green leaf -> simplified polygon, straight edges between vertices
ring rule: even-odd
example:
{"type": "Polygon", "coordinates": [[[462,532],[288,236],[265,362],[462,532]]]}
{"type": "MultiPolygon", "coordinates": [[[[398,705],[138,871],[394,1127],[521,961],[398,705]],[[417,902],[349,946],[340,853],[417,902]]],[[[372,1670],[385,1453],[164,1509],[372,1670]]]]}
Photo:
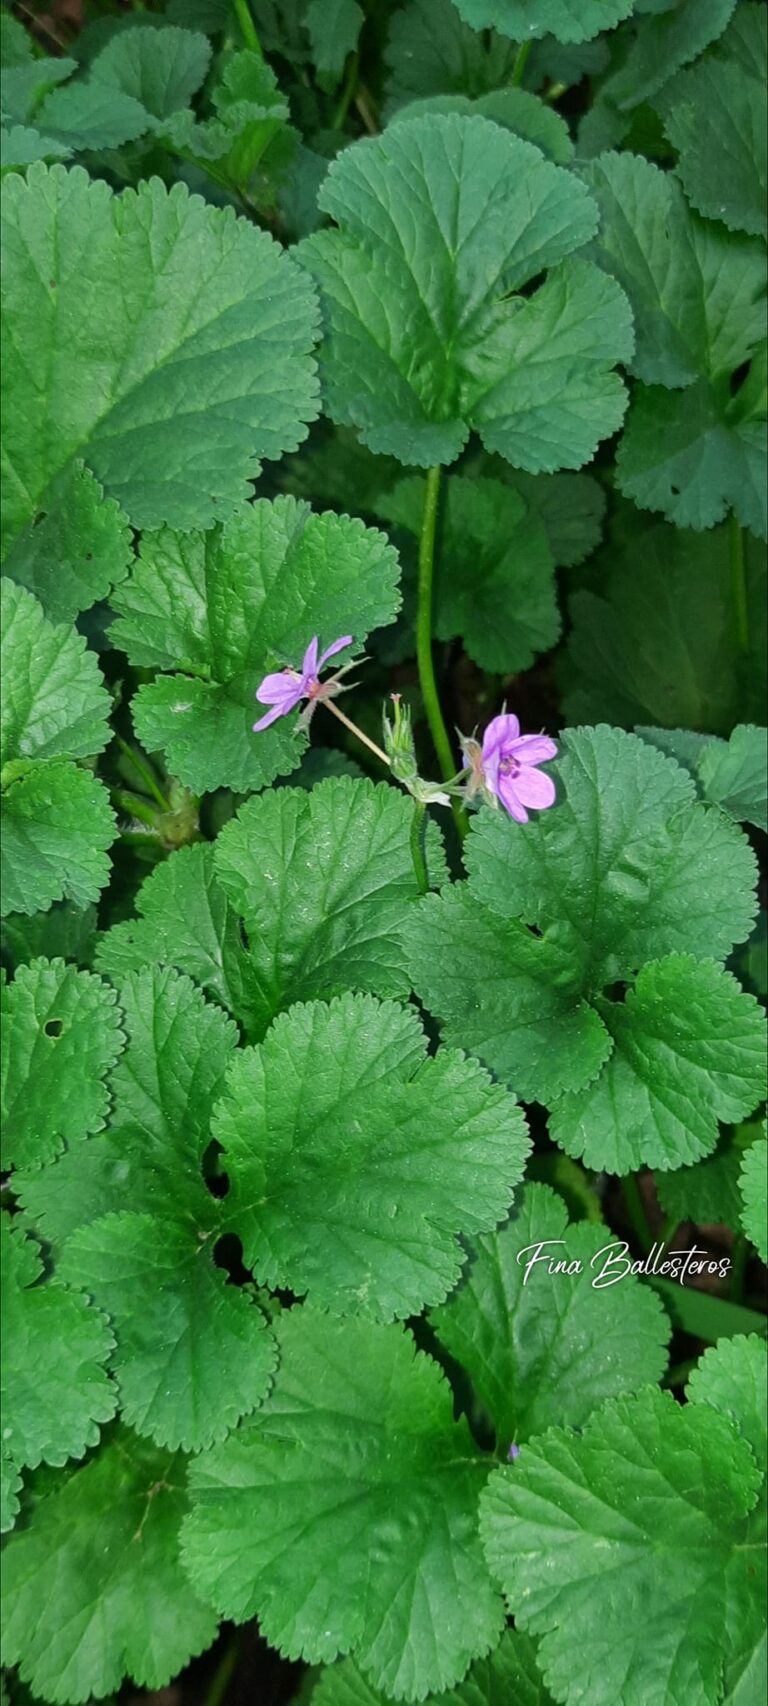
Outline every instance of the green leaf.
{"type": "Polygon", "coordinates": [[[441,1302],[458,1278],[464,1258],[456,1235],[489,1230],[506,1214],[528,1150],[525,1121],[514,1100],[475,1064],[453,1050],[426,1059],[426,1039],[415,1015],[398,1004],[347,993],[329,1004],[298,1005],[277,1019],[261,1047],[238,1052],[212,1123],[229,1181],[224,1218],[242,1241],[245,1260],[260,1284],[304,1294],[330,1312],[370,1314],[384,1320],[417,1313],[424,1304],[441,1302]]]}
{"type": "Polygon", "coordinates": [[[724,1340],[715,1347],[706,1351],[691,1375],[686,1388],[687,1401],[692,1404],[707,1404],[728,1418],[739,1433],[748,1440],[759,1468],[765,1474],[768,1455],[768,1383],[766,1379],[766,1360],[768,1348],[755,1334],[724,1340]]]}
{"type": "Polygon", "coordinates": [[[46,1242],[60,1249],[76,1230],[112,1212],[117,1197],[135,1212],[179,1221],[202,1239],[220,1226],[220,1207],[203,1182],[202,1161],[210,1142],[210,1121],[236,1041],[236,1027],[185,978],[166,966],[127,975],[119,989],[128,1043],[110,1079],[114,1105],[110,1130],[66,1152],[42,1170],[17,1174],[13,1185],[20,1202],[46,1242]]]}
{"type": "Polygon", "coordinates": [[[697,803],[692,779],[674,763],[633,735],[604,726],[564,731],[556,770],[566,797],[558,807],[522,827],[500,812],[481,811],[466,847],[471,891],[503,919],[520,918],[563,940],[568,927],[582,964],[583,989],[593,990],[627,977],[643,962],[674,951],[725,958],[735,941],[747,939],[754,914],[754,860],[746,836],[721,813],[697,803]]]}
{"type": "Polygon", "coordinates": [[[503,918],[476,900],[469,884],[458,884],[439,897],[427,896],[406,926],[405,939],[414,987],[431,1012],[440,1017],[443,1037],[449,1044],[471,1050],[524,1099],[550,1101],[567,1088],[575,1088],[594,1080],[611,1049],[611,1040],[599,1015],[581,995],[578,954],[567,932],[550,932],[544,941],[512,919],[503,918]]]}
{"type": "Polygon", "coordinates": [[[677,388],[705,378],[714,386],[752,356],[765,334],[765,256],[761,243],[733,237],[690,214],[676,178],[636,155],[607,153],[582,168],[582,175],[600,208],[602,227],[593,247],[595,259],[618,280],[633,306],[636,340],[631,369],[643,382],[677,388]]]}
{"type": "Polygon", "coordinates": [[[645,7],[646,15],[642,15],[643,8],[635,7],[634,37],[628,52],[618,67],[601,85],[599,100],[607,100],[621,112],[628,114],[641,103],[649,101],[682,67],[698,57],[723,31],[733,13],[735,0],[711,0],[703,7],[698,0],[681,0],[668,6],[664,0],[662,5],[645,7]]]}
{"type": "Polygon", "coordinates": [[[274,1343],[261,1312],[247,1291],[227,1283],[225,1274],[213,1264],[212,1230],[195,1231],[179,1215],[112,1213],[79,1229],[68,1240],[59,1272],[71,1285],[87,1292],[109,1315],[117,1340],[111,1364],[119,1386],[121,1412],[126,1423],[164,1447],[196,1451],[220,1439],[265,1397],[276,1360],[274,1343]]]}
{"type": "Polygon", "coordinates": [[[488,1562],[501,1581],[518,1626],[542,1637],[538,1657],[546,1683],[566,1706],[589,1699],[591,1706],[669,1706],[684,1699],[688,1706],[715,1706],[722,1697],[722,1669],[740,1645],[745,1624],[759,1620],[762,1599],[747,1514],[755,1503],[760,1482],[749,1447],[725,1417],[695,1404],[682,1409],[670,1394],[649,1388],[635,1397],[609,1401],[590,1419],[580,1436],[559,1427],[526,1446],[513,1467],[497,1470],[482,1500],[482,1529],[488,1562]],[[580,1663],[574,1668],[574,1643],[580,1663]]]}
{"type": "Polygon", "coordinates": [[[658,1299],[635,1278],[629,1277],[620,1290],[595,1284],[604,1262],[606,1227],[570,1223],[563,1200],[544,1185],[528,1184],[518,1198],[509,1222],[475,1241],[467,1271],[454,1295],[429,1318],[441,1344],[469,1375],[474,1392],[495,1426],[498,1446],[525,1440],[557,1422],[580,1428],[603,1399],[634,1391],[646,1383],[658,1381],[664,1373],[670,1325],[658,1299]],[[572,1272],[550,1272],[548,1262],[571,1266],[572,1272]],[[631,1360],[623,1354],[628,1338],[632,1344],[631,1360]]]}
{"type": "MultiPolygon", "coordinates": [[[[248,944],[248,975],[253,987],[250,1021],[252,1035],[261,1038],[275,1015],[296,1001],[327,999],[351,987],[383,996],[407,996],[410,987],[399,932],[418,895],[409,842],[414,810],[410,799],[391,786],[339,776],[320,783],[309,792],[284,787],[248,801],[218,836],[214,858],[216,878],[236,913],[243,917],[248,944]]],[[[426,848],[431,877],[441,882],[447,875],[439,832],[431,824],[426,848]]]]}
{"type": "Polygon", "coordinates": [[[512,472],[500,457],[484,458],[480,468],[514,487],[526,501],[530,513],[537,515],[545,527],[555,563],[562,568],[576,566],[590,556],[600,542],[606,505],[605,495],[598,481],[585,473],[561,473],[534,476],[518,471],[512,472]]]}
{"type": "Polygon", "coordinates": [[[546,158],[559,165],[569,165],[573,157],[573,145],[566,122],[556,110],[527,90],[515,87],[497,89],[476,98],[460,94],[430,96],[409,102],[394,113],[389,122],[437,114],[456,114],[485,117],[539,148],[546,158]]]}
{"type": "Polygon", "coordinates": [[[475,29],[495,28],[519,42],[549,34],[563,42],[583,42],[614,26],[628,16],[635,0],[455,0],[460,16],[475,29]]]}
{"type": "Polygon", "coordinates": [[[173,966],[199,983],[206,993],[241,1021],[250,1037],[259,1020],[262,999],[252,963],[244,944],[239,922],[214,871],[214,846],[200,843],[173,853],[147,877],[136,895],[137,919],[119,923],[101,937],[96,947],[95,964],[104,974],[119,982],[127,971],[139,971],[152,964],[173,966]]]}
{"type": "Polygon", "coordinates": [[[71,622],[78,613],[107,597],[114,586],[124,579],[132,558],[131,534],[119,505],[105,496],[102,488],[83,463],[74,463],[52,485],[46,497],[46,504],[16,538],[4,563],[4,573],[37,596],[50,622],[71,622]]]}
{"type": "Polygon", "coordinates": [[[115,992],[96,975],[67,966],[62,959],[36,959],[31,966],[20,966],[13,983],[3,989],[2,1090],[4,1131],[3,1167],[36,1167],[104,1126],[110,1097],[104,1078],[119,1056],[123,1040],[115,992]]]}
{"type": "Polygon", "coordinates": [[[699,778],[706,798],[718,804],[739,822],[748,822],[768,832],[768,752],[767,731],[752,725],[741,724],[734,728],[726,746],[710,743],[702,753],[699,763],[699,778]]]}
{"type": "Polygon", "coordinates": [[[697,962],[691,956],[672,954],[643,968],[622,1004],[598,999],[597,1007],[614,1040],[614,1050],[598,1078],[588,1089],[564,1095],[556,1104],[550,1118],[550,1134],[569,1153],[596,1169],[625,1174],[644,1164],[663,1170],[690,1164],[715,1149],[718,1118],[730,1124],[751,1115],[764,1093],[765,1026],[757,998],[742,991],[735,977],[710,961],[697,962]]]}
{"type": "Polygon", "coordinates": [[[716,1152],[696,1164],[659,1175],[656,1180],[657,1195],[666,1216],[673,1217],[676,1224],[691,1221],[698,1225],[724,1224],[735,1229],[739,1227],[739,1202],[738,1181],[743,1151],[728,1138],[719,1142],[716,1152]]]}
{"type": "Polygon", "coordinates": [[[13,914],[4,919],[0,928],[0,950],[4,961],[12,969],[41,957],[49,959],[61,958],[84,967],[91,965],[96,927],[96,910],[93,905],[79,908],[66,902],[56,904],[46,913],[37,913],[32,918],[19,914],[13,914]]]}
{"type": "Polygon", "coordinates": [[[317,515],[288,496],[240,508],[225,524],[204,534],[163,531],[144,539],[134,571],[112,599],[120,618],[111,629],[112,642],[126,650],[133,663],[186,673],[163,676],[139,690],[133,705],[138,740],[148,751],[163,749],[174,774],[197,792],[226,785],[244,793],[296,768],[306,742],[292,715],[255,734],[252,726],[261,710],[254,695],[263,677],[280,664],[299,664],[314,634],[327,644],[348,632],[354,636],[351,651],[360,650],[369,631],[392,620],[398,606],[398,557],[383,535],[346,516],[317,515]]]}
{"type": "Polygon", "coordinates": [[[309,0],[305,14],[305,26],[309,35],[313,61],[323,87],[328,83],[333,88],[341,77],[348,54],[355,50],[365,17],[362,7],[356,0],[309,0]]]}
{"type": "Polygon", "coordinates": [[[34,57],[30,55],[25,61],[3,69],[2,88],[2,102],[4,117],[22,124],[32,120],[48,90],[69,78],[77,68],[77,62],[73,59],[62,57],[58,58],[34,57]]]}
{"type": "Polygon", "coordinates": [[[116,89],[88,79],[77,79],[51,91],[36,111],[35,118],[43,130],[65,145],[69,151],[99,150],[117,148],[143,135],[150,123],[149,116],[140,103],[116,89]]]}
{"type": "Polygon", "coordinates": [[[211,48],[206,36],[189,28],[163,27],[137,27],[115,34],[91,63],[91,77],[109,89],[131,98],[159,122],[187,105],[206,77],[211,57],[211,48]]]}
{"type": "MultiPolygon", "coordinates": [[[[507,1629],[502,1635],[500,1643],[488,1657],[475,1661],[463,1681],[453,1689],[426,1697],[424,1706],[511,1706],[552,1706],[551,1697],[545,1687],[537,1667],[535,1643],[521,1633],[507,1629]]],[[[389,1698],[371,1685],[353,1660],[349,1659],[323,1671],[310,1696],[310,1706],[389,1706],[389,1698]]]]}
{"type": "MultiPolygon", "coordinates": [[[[609,574],[598,592],[578,591],[570,601],[572,627],[567,649],[569,672],[563,701],[571,722],[609,720],[629,727],[650,722],[684,730],[729,731],[744,713],[757,719],[763,714],[766,684],[765,553],[755,540],[745,537],[745,575],[749,636],[749,653],[742,651],[733,597],[730,531],[723,525],[704,536],[658,523],[611,551],[609,574]]],[[[656,729],[653,740],[696,774],[697,762],[689,763],[656,729]]]]}
{"type": "Polygon", "coordinates": [[[763,1262],[768,1262],[768,1146],[759,1138],[745,1153],[741,1167],[739,1185],[742,1199],[741,1220],[744,1231],[755,1246],[763,1262]]]}
{"type": "Polygon", "coordinates": [[[19,759],[90,756],[103,750],[110,737],[107,721],[111,705],[94,654],[86,650],[86,641],[67,624],[54,625],[47,621],[40,603],[22,587],[5,578],[1,581],[3,702],[0,759],[2,765],[19,759]]]}
{"type": "Polygon", "coordinates": [[[516,52],[510,41],[493,30],[482,36],[463,21],[451,0],[409,0],[408,4],[392,17],[384,57],[388,72],[387,84],[388,112],[417,98],[458,94],[473,98],[504,87],[510,81],[516,52]]]}
{"type": "Polygon", "coordinates": [[[99,1424],[110,1420],[117,1406],[117,1393],[104,1368],[114,1341],[103,1316],[56,1280],[39,1283],[44,1268],[37,1245],[2,1213],[3,1449],[18,1468],[46,1463],[62,1466],[70,1457],[81,1457],[99,1438],[99,1424]]]}
{"type": "Polygon", "coordinates": [[[472,1661],[495,1645],[502,1630],[501,1608],[484,1569],[476,1529],[478,1496],[491,1466],[472,1443],[465,1421],[454,1421],[451,1392],[442,1374],[401,1326],[334,1320],[303,1308],[285,1311],[276,1324],[281,1359],[272,1393],[254,1419],[189,1467],[194,1509],[184,1528],[181,1551],[193,1582],[224,1614],[239,1621],[257,1615],[265,1638],[287,1656],[323,1663],[350,1652],[373,1685],[396,1697],[419,1701],[427,1691],[453,1687],[472,1661]]]}
{"type": "Polygon", "coordinates": [[[177,1550],[179,1525],[187,1506],[180,1461],[125,1432],[120,1431],[81,1469],[43,1481],[27,1524],[10,1538],[5,1555],[4,1635],[6,1664],[19,1663],[21,1680],[56,1706],[81,1702],[116,1691],[126,1675],[142,1688],[159,1689],[211,1642],[216,1630],[216,1616],[198,1597],[182,1572],[177,1550]]]}
{"type": "Polygon", "coordinates": [[[33,127],[16,124],[0,128],[0,171],[4,172],[25,167],[35,161],[66,159],[71,151],[68,146],[48,135],[42,135],[33,127]]]}
{"type": "MultiPolygon", "coordinates": [[[[445,641],[460,635],[470,656],[483,669],[514,675],[530,667],[536,655],[555,645],[560,629],[552,555],[544,526],[518,491],[499,482],[455,475],[447,482],[443,519],[443,542],[435,577],[433,633],[445,641]]],[[[384,519],[419,535],[424,504],[425,482],[418,476],[403,480],[376,506],[384,519]]]]}
{"type": "Polygon", "coordinates": [[[82,907],[96,900],[109,878],[110,863],[105,850],[114,842],[116,821],[103,786],[89,772],[80,769],[73,763],[56,761],[31,765],[4,793],[2,804],[2,913],[31,913],[48,908],[56,900],[67,899],[82,907]]]}
{"type": "Polygon", "coordinates": [[[721,220],[732,230],[768,235],[765,206],[767,137],[764,92],[768,64],[765,8],[741,5],[730,26],[712,52],[674,79],[664,90],[660,102],[666,133],[679,154],[678,171],[690,204],[710,219],[721,220]]]}
{"type": "Polygon", "coordinates": [[[11,175],[4,198],[7,262],[6,307],[15,329],[5,364],[9,421],[5,444],[8,533],[12,537],[35,516],[51,482],[75,458],[82,459],[137,527],[208,527],[245,497],[262,457],[276,457],[297,446],[317,408],[310,353],[317,310],[307,281],[266,234],[189,195],[180,184],[168,192],[156,178],[115,198],[103,181],[90,182],[82,171],[33,165],[25,179],[11,175]],[[141,318],[142,336],[135,344],[136,319],[141,318]]]}
{"type": "Polygon", "coordinates": [[[718,523],[731,508],[743,525],[760,538],[768,537],[765,496],[766,432],[762,403],[749,404],[743,417],[739,412],[739,395],[722,409],[710,385],[701,380],[679,397],[657,386],[642,387],[636,394],[617,455],[617,480],[621,491],[641,508],[662,511],[676,526],[706,529],[718,523]]]}
{"type": "Polygon", "coordinates": [[[300,245],[299,256],[321,286],[327,335],[320,356],[327,410],[336,422],[356,426],[370,449],[422,467],[455,460],[474,427],[486,445],[532,473],[582,465],[622,420],[626,393],[612,367],[632,350],[629,310],[621,290],[588,262],[565,259],[593,235],[597,210],[581,185],[525,142],[483,119],[449,115],[398,122],[381,137],[347,148],[330,167],[318,201],[341,228],[312,235],[300,245]],[[512,296],[536,275],[551,267],[547,280],[528,298],[512,296]]]}
{"type": "Polygon", "coordinates": [[[22,1486],[22,1477],[9,1454],[3,1450],[0,1454],[0,1533],[4,1534],[12,1528],[20,1508],[19,1494],[22,1486]]]}

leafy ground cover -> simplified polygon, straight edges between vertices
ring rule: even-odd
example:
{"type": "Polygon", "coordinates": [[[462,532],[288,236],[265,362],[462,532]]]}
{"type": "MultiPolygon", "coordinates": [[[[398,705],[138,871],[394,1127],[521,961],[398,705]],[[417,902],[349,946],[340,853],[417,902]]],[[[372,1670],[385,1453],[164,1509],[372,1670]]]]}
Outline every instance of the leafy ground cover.
{"type": "Polygon", "coordinates": [[[2,1370],[3,1686],[12,1705],[131,1701],[160,1689],[166,1706],[388,1706],[762,1706],[765,1686],[766,1236],[765,1025],[766,648],[765,5],[751,0],[173,0],[1,8],[4,295],[2,862],[3,1055],[2,1370]]]}

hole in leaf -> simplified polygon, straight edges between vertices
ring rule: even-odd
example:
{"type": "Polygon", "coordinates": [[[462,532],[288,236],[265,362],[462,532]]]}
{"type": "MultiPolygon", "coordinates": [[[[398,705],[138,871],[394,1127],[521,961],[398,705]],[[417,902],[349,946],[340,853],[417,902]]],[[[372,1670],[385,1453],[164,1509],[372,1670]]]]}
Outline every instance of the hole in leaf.
{"type": "Polygon", "coordinates": [[[60,1037],[63,1032],[63,1022],[58,1019],[50,1019],[45,1022],[44,1029],[44,1034],[49,1037],[54,1039],[60,1037]]]}

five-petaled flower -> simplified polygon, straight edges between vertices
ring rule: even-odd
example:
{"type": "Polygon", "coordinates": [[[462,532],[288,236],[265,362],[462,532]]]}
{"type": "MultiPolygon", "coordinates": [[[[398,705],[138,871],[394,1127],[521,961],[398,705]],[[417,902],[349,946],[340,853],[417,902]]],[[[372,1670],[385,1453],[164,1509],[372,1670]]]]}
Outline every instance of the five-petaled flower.
{"type": "Polygon", "coordinates": [[[479,791],[493,805],[500,803],[520,824],[528,821],[530,809],[542,811],[555,804],[556,790],[552,778],[536,767],[558,756],[557,744],[545,735],[520,735],[519,719],[513,714],[505,712],[491,720],[484,733],[481,748],[475,740],[464,739],[462,743],[465,763],[471,772],[465,793],[470,800],[479,791]]]}
{"type": "Polygon", "coordinates": [[[337,694],[341,689],[338,675],[321,684],[318,675],[330,658],[352,644],[352,635],[347,635],[336,640],[318,656],[318,636],[313,637],[305,652],[300,672],[291,667],[266,676],[256,691],[256,698],[259,703],[268,705],[272,708],[253,725],[254,732],[260,732],[272,724],[276,719],[289,713],[305,698],[308,702],[302,717],[303,724],[308,723],[316,704],[337,694]]]}

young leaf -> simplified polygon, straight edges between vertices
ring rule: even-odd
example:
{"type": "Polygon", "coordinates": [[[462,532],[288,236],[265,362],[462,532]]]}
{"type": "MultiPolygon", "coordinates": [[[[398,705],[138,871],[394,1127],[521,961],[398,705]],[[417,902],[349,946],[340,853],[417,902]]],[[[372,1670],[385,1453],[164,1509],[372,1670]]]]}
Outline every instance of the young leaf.
{"type": "Polygon", "coordinates": [[[37,598],[4,577],[1,587],[3,697],[0,754],[0,763],[64,756],[74,758],[90,756],[103,750],[111,736],[106,720],[111,706],[94,654],[86,649],[86,641],[68,625],[48,623],[37,598]]]}
{"type": "Polygon", "coordinates": [[[3,565],[6,575],[24,586],[39,599],[49,622],[71,622],[77,614],[109,595],[113,587],[125,578],[132,558],[130,531],[119,505],[105,496],[102,488],[83,463],[73,463],[51,485],[44,505],[14,541],[3,565]]]}
{"type": "Polygon", "coordinates": [[[110,1082],[115,1105],[109,1131],[66,1152],[44,1169],[17,1175],[13,1183],[19,1199],[46,1242],[60,1249],[77,1229],[112,1212],[117,1194],[135,1212],[180,1221],[196,1234],[219,1227],[219,1207],[202,1180],[202,1159],[210,1141],[210,1120],[236,1041],[236,1027],[185,978],[166,966],[126,975],[120,991],[128,1042],[110,1082]]]}
{"type": "Polygon", "coordinates": [[[743,1641],[745,1626],[760,1626],[762,1595],[747,1517],[757,1498],[760,1479],[749,1447],[726,1418],[708,1406],[678,1407],[671,1394],[648,1388],[636,1397],[609,1401],[592,1417],[580,1435],[558,1427],[526,1446],[514,1466],[497,1470],[482,1499],[481,1527],[488,1562],[501,1581],[518,1626],[540,1636],[539,1660],[546,1683],[566,1706],[589,1699],[591,1706],[612,1706],[618,1697],[628,1706],[665,1706],[682,1699],[690,1706],[714,1706],[722,1697],[722,1669],[743,1641]],[[573,1668],[574,1643],[578,1643],[579,1665],[573,1668]]]}
{"type": "Polygon", "coordinates": [[[746,1152],[742,1161],[739,1183],[742,1200],[741,1221],[744,1231],[755,1246],[763,1262],[768,1262],[768,1146],[759,1138],[746,1152]]]}
{"type": "MultiPolygon", "coordinates": [[[[308,793],[285,787],[248,801],[218,836],[214,857],[215,876],[235,912],[243,918],[248,942],[248,973],[252,988],[250,1028],[255,1041],[262,1037],[275,1015],[293,1002],[329,998],[351,987],[383,996],[406,996],[410,988],[399,932],[418,895],[409,841],[413,817],[413,802],[393,787],[340,776],[321,782],[308,793]]],[[[431,824],[426,849],[432,881],[444,881],[447,875],[439,831],[431,824]]]]}
{"type": "Polygon", "coordinates": [[[627,17],[633,8],[634,0],[455,0],[459,13],[475,30],[494,28],[520,42],[550,34],[559,41],[580,43],[589,40],[602,31],[610,29],[627,17]]]}
{"type": "Polygon", "coordinates": [[[383,534],[345,516],[315,514],[288,496],[240,508],[225,524],[204,534],[163,531],[145,539],[133,573],[112,598],[120,617],[111,630],[112,641],[126,650],[132,662],[181,673],[161,677],[140,689],[133,703],[137,738],[149,751],[164,749],[173,773],[197,792],[224,786],[248,792],[297,767],[306,737],[297,738],[296,718],[280,719],[264,732],[252,732],[259,710],[255,695],[264,676],[278,664],[299,664],[314,634],[325,644],[349,632],[358,651],[369,631],[394,619],[398,604],[398,557],[383,534]]]}
{"type": "Polygon", "coordinates": [[[732,731],[727,745],[709,743],[699,760],[698,775],[705,797],[718,804],[739,822],[748,822],[768,832],[768,742],[766,729],[739,723],[732,731]]]}
{"type": "Polygon", "coordinates": [[[624,1175],[644,1164],[663,1170],[690,1164],[715,1149],[718,1119],[732,1124],[752,1114],[764,1092],[765,1026],[758,999],[742,991],[735,977],[710,961],[696,962],[691,956],[672,954],[643,968],[622,1004],[598,999],[597,1007],[614,1040],[614,1049],[595,1084],[563,1097],[554,1105],[550,1120],[550,1133],[569,1154],[583,1159],[588,1166],[624,1175]]]}
{"type": "MultiPolygon", "coordinates": [[[[631,539],[611,556],[611,571],[599,594],[583,590],[571,599],[572,630],[568,643],[569,672],[564,699],[567,716],[572,722],[608,720],[629,727],[651,721],[671,729],[729,731],[740,715],[763,715],[766,685],[765,552],[757,542],[745,536],[745,569],[749,647],[743,652],[734,610],[730,529],[724,525],[703,535],[659,523],[631,539]]],[[[653,742],[664,746],[658,729],[653,742]]],[[[672,751],[681,763],[686,761],[678,751],[672,751]]],[[[695,773],[696,763],[685,766],[695,773]]]]}
{"type": "Polygon", "coordinates": [[[139,102],[115,89],[87,79],[75,79],[61,87],[53,89],[36,111],[36,118],[45,131],[72,151],[115,149],[142,136],[150,124],[149,115],[139,102]]]}
{"type": "Polygon", "coordinates": [[[501,1607],[485,1571],[476,1532],[477,1500],[491,1464],[472,1443],[465,1421],[454,1421],[451,1393],[442,1374],[401,1326],[334,1320],[303,1307],[284,1312],[275,1325],[281,1357],[272,1393],[254,1419],[189,1467],[193,1510],[184,1527],[181,1551],[192,1581],[224,1614],[239,1621],[257,1615],[265,1637],[285,1655],[323,1663],[350,1651],[371,1683],[393,1697],[418,1701],[430,1690],[448,1689],[462,1678],[470,1662],[495,1646],[502,1628],[501,1607]]]}
{"type": "Polygon", "coordinates": [[[510,82],[516,51],[511,42],[492,30],[483,36],[464,22],[452,0],[409,0],[408,4],[391,18],[384,58],[388,71],[387,86],[388,112],[417,98],[458,94],[473,98],[504,87],[510,82]]]}
{"type": "Polygon", "coordinates": [[[691,205],[709,218],[723,221],[729,229],[768,235],[765,206],[766,190],[765,160],[768,147],[764,93],[768,63],[765,7],[741,5],[713,52],[675,78],[664,90],[659,102],[668,139],[679,152],[678,172],[691,205]]]}
{"type": "Polygon", "coordinates": [[[81,458],[138,527],[207,526],[229,513],[246,494],[262,459],[297,447],[317,409],[311,353],[317,310],[309,283],[266,234],[188,194],[180,184],[168,192],[156,178],[115,198],[103,181],[90,182],[81,170],[34,165],[25,179],[11,175],[4,198],[7,266],[5,305],[15,327],[5,366],[9,423],[5,445],[8,534],[11,538],[34,517],[53,479],[75,458],[81,458]],[[141,318],[142,336],[136,343],[136,316],[141,318]]]}
{"type": "Polygon", "coordinates": [[[490,449],[531,472],[581,466],[622,420],[625,391],[612,367],[631,353],[631,323],[627,301],[615,284],[586,261],[566,259],[595,233],[596,209],[583,187],[528,144],[482,119],[450,115],[399,122],[382,137],[357,143],[334,161],[319,193],[320,207],[338,222],[339,230],[318,232],[301,243],[299,256],[321,286],[327,335],[320,356],[328,412],[335,421],[356,426],[368,447],[421,467],[455,460],[474,427],[490,449]],[[530,298],[511,297],[547,267],[554,269],[530,298]]]}
{"type": "Polygon", "coordinates": [[[99,1439],[99,1424],[110,1420],[117,1406],[117,1393],[104,1368],[114,1341],[105,1320],[85,1299],[55,1280],[39,1283],[43,1268],[38,1246],[3,1212],[0,1229],[2,1242],[3,1404],[3,1449],[17,1467],[36,1467],[42,1462],[62,1466],[70,1456],[80,1457],[99,1439]]]}
{"type": "MultiPolygon", "coordinates": [[[[425,1697],[424,1706],[511,1706],[553,1706],[552,1699],[544,1685],[536,1661],[536,1645],[530,1638],[518,1632],[506,1629],[499,1644],[489,1656],[475,1661],[462,1682],[450,1690],[425,1697]]],[[[389,1706],[390,1697],[371,1685],[353,1660],[348,1659],[323,1671],[310,1696],[310,1706],[389,1706]]]]}
{"type": "Polygon", "coordinates": [[[365,17],[362,6],[355,0],[309,0],[305,14],[305,26],[309,35],[313,60],[322,85],[333,88],[340,78],[348,55],[355,50],[365,17]]]}
{"type": "Polygon", "coordinates": [[[493,1422],[499,1447],[523,1441],[557,1423],[580,1428],[603,1399],[629,1393],[662,1377],[671,1327],[657,1296],[632,1277],[620,1287],[595,1287],[609,1239],[605,1226],[570,1225],[563,1200],[544,1185],[526,1185],[505,1225],[475,1240],[468,1267],[456,1292],[429,1319],[444,1349],[468,1372],[474,1392],[493,1422]],[[549,1273],[548,1262],[580,1265],[581,1271],[549,1273]],[[633,1345],[631,1360],[623,1355],[628,1334],[633,1345]]]}
{"type": "Polygon", "coordinates": [[[112,1693],[128,1675],[141,1687],[159,1689],[212,1641],[217,1617],[188,1584],[178,1559],[178,1530],[188,1504],[179,1460],[121,1429],[82,1469],[42,1480],[28,1523],[11,1537],[5,1554],[4,1635],[6,1663],[19,1665],[21,1679],[56,1706],[74,1705],[112,1693]]]}
{"type": "MultiPolygon", "coordinates": [[[[553,558],[543,524],[515,489],[492,480],[454,476],[447,484],[444,517],[444,538],[435,583],[434,634],[445,641],[461,635],[470,656],[482,669],[512,674],[529,668],[537,654],[550,649],[557,642],[560,626],[555,587],[553,558]]],[[[376,506],[384,519],[419,535],[424,504],[424,480],[414,477],[401,481],[376,506]]]]}
{"type": "Polygon", "coordinates": [[[161,121],[187,105],[204,80],[210,64],[211,48],[206,36],[189,28],[163,27],[139,27],[117,33],[91,61],[91,80],[133,99],[155,120],[161,121]]]}
{"type": "Polygon", "coordinates": [[[96,900],[109,878],[110,861],[105,852],[115,839],[116,822],[105,788],[88,772],[69,762],[55,761],[31,765],[2,795],[2,871],[0,912],[30,914],[50,907],[56,900],[67,899],[82,907],[96,900]]]}
{"type": "Polygon", "coordinates": [[[415,1015],[398,1004],[349,993],[329,1003],[297,1005],[276,1020],[261,1047],[238,1052],[211,1126],[229,1179],[224,1219],[242,1240],[245,1261],[261,1284],[305,1294],[326,1310],[389,1319],[418,1312],[425,1303],[440,1303],[458,1279],[463,1259],[456,1234],[489,1230],[504,1216],[522,1174],[528,1143],[524,1118],[513,1099],[472,1062],[450,1050],[426,1059],[426,1039],[415,1015]]]}
{"type": "Polygon", "coordinates": [[[20,966],[13,982],[2,991],[3,1022],[2,1043],[3,1167],[37,1168],[58,1153],[103,1128],[110,1099],[105,1077],[118,1058],[123,1040],[115,992],[101,978],[67,965],[60,959],[38,959],[28,966],[20,966]]]}
{"type": "Polygon", "coordinates": [[[165,1214],[111,1213],[80,1228],[68,1239],[59,1272],[73,1286],[84,1291],[108,1312],[117,1341],[110,1365],[118,1381],[122,1419],[161,1446],[195,1452],[221,1438],[265,1397],[276,1360],[275,1346],[260,1310],[247,1291],[230,1284],[212,1261],[215,1227],[194,1230],[180,1213],[174,1218],[167,1207],[165,1214]]]}

